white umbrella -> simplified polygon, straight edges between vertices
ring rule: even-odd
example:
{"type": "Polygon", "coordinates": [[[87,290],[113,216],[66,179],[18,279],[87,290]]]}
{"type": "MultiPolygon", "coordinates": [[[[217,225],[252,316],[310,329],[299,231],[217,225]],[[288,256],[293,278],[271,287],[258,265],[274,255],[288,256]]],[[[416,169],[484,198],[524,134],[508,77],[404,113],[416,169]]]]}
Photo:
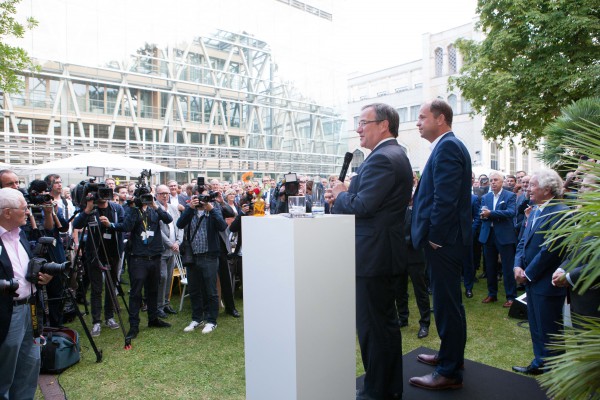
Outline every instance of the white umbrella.
{"type": "Polygon", "coordinates": [[[154,173],[161,172],[180,172],[180,170],[167,167],[161,165],[116,154],[100,152],[89,152],[70,157],[57,160],[46,163],[33,166],[28,172],[32,174],[45,173],[78,173],[83,175],[87,175],[87,167],[100,167],[105,168],[106,174],[132,176],[137,176],[145,169],[150,170],[154,173]]]}

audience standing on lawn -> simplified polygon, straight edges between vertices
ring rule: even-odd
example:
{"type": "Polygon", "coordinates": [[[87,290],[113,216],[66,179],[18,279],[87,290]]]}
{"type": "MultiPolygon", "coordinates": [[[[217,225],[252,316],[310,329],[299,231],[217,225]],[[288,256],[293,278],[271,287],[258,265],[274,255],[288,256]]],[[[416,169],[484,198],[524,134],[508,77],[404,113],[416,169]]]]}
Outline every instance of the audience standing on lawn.
{"type": "MultiPolygon", "coordinates": [[[[177,312],[170,306],[169,298],[174,262],[186,240],[190,242],[194,262],[187,267],[188,286],[192,307],[192,320],[183,331],[191,332],[199,328],[206,334],[216,330],[220,304],[217,286],[219,281],[225,313],[237,318],[241,314],[236,310],[233,293],[241,285],[242,251],[241,219],[252,214],[252,205],[260,196],[266,203],[266,212],[276,213],[278,178],[266,175],[258,179],[230,182],[213,179],[207,184],[198,186],[197,182],[181,183],[171,179],[153,188],[154,202],[144,205],[131,203],[137,186],[106,178],[105,183],[115,191],[114,201],[75,203],[75,192],[64,187],[60,175],[50,174],[45,181],[34,181],[34,186],[51,197],[50,203],[42,207],[45,212],[38,216],[38,229],[60,240],[67,247],[55,255],[60,259],[81,241],[81,231],[93,210],[97,210],[103,239],[108,242],[109,258],[99,260],[110,264],[113,281],[122,280],[123,276],[116,273],[123,264],[128,265],[130,288],[130,320],[129,339],[139,334],[139,310],[148,307],[150,327],[170,327],[164,319],[177,312]],[[82,204],[86,206],[73,220],[68,220],[82,204]],[[129,248],[123,253],[125,237],[129,237],[129,248]],[[199,198],[213,193],[213,198],[199,198]]],[[[539,374],[546,371],[545,359],[553,353],[549,350],[550,334],[558,333],[567,289],[571,290],[572,310],[583,315],[598,316],[600,293],[595,285],[583,293],[576,292],[579,277],[587,264],[567,272],[562,268],[574,254],[562,255],[544,245],[544,239],[557,221],[554,212],[566,209],[562,202],[562,180],[553,170],[542,170],[529,175],[525,170],[505,177],[495,170],[477,177],[472,175],[465,211],[474,240],[460,227],[461,255],[457,256],[464,280],[466,300],[471,298],[475,279],[474,272],[482,264],[488,292],[484,304],[498,301],[498,281],[502,279],[506,297],[505,307],[510,307],[516,296],[517,283],[525,287],[528,297],[528,314],[534,357],[529,366],[514,366],[515,371],[528,374],[539,374]]],[[[449,282],[430,278],[439,250],[453,244],[430,234],[421,238],[414,214],[422,213],[423,199],[408,207],[404,223],[404,241],[413,242],[403,261],[405,267],[395,287],[396,329],[408,325],[408,276],[412,281],[420,315],[418,338],[428,336],[431,313],[428,292],[436,296],[449,282]]],[[[440,355],[420,355],[420,361],[435,365],[447,379],[441,381],[436,375],[414,378],[412,383],[425,388],[461,387],[461,373],[455,370],[463,360],[460,355],[449,364],[440,362],[440,355]]],[[[102,303],[102,274],[89,271],[95,267],[94,260],[87,259],[86,278],[92,285],[92,335],[100,334],[102,303]]],[[[311,187],[318,182],[325,190],[326,212],[330,213],[334,200],[332,186],[338,184],[336,176],[323,177],[298,174],[300,192],[310,200],[311,187]]],[[[19,372],[24,364],[18,358],[12,383],[0,384],[1,391],[13,391],[16,382],[23,382],[23,391],[28,388],[27,378],[19,372]]],[[[3,339],[0,334],[0,360],[6,360],[8,346],[27,342],[26,337],[14,337],[9,334],[3,339]]],[[[18,189],[22,183],[13,171],[1,170],[0,187],[18,189]]],[[[109,328],[117,329],[110,302],[104,301],[104,322],[109,328]]],[[[15,201],[7,198],[3,212],[7,218],[9,232],[19,227],[8,210],[15,201]]],[[[428,102],[422,112],[428,118],[448,120],[442,107],[437,115],[428,102]]],[[[16,323],[15,313],[26,297],[21,296],[12,302],[13,316],[7,323],[16,323]]],[[[577,188],[572,184],[574,173],[566,185],[569,198],[577,198],[577,188]]],[[[414,173],[413,196],[423,196],[424,184],[415,191],[420,177],[414,173]]],[[[430,126],[425,126],[424,137],[435,142],[430,126]]],[[[452,303],[462,310],[461,299],[453,299],[452,303]]],[[[433,179],[430,171],[420,178],[433,179]]],[[[448,304],[438,304],[438,314],[448,304]]],[[[90,241],[83,241],[88,255],[90,241]]],[[[596,177],[586,176],[587,181],[596,182],[596,177]]],[[[43,276],[39,283],[49,283],[49,279],[43,276]]],[[[450,123],[441,130],[450,131],[450,123]]],[[[459,320],[465,316],[459,311],[459,320]]]]}

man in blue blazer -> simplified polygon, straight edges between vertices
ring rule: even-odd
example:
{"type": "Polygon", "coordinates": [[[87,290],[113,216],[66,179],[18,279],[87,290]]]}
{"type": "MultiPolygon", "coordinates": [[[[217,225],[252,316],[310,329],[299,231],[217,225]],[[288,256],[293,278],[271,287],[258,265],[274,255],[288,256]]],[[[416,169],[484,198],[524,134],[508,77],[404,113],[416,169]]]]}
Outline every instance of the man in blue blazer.
{"type": "Polygon", "coordinates": [[[566,294],[566,288],[552,285],[552,275],[562,262],[563,255],[555,242],[550,248],[545,242],[547,238],[547,231],[552,230],[559,221],[568,207],[556,200],[562,193],[563,182],[556,172],[548,169],[537,172],[532,175],[529,188],[531,203],[537,205],[526,220],[524,231],[517,248],[517,252],[514,266],[514,276],[517,282],[526,284],[528,318],[533,347],[534,359],[527,367],[517,366],[512,367],[514,371],[527,374],[536,375],[544,372],[544,362],[547,357],[557,354],[548,349],[547,345],[552,339],[551,335],[560,333],[563,306],[566,294]]]}
{"type": "Polygon", "coordinates": [[[516,285],[512,269],[514,264],[515,248],[517,241],[517,236],[514,229],[514,218],[516,214],[516,195],[502,188],[504,177],[499,172],[492,172],[490,176],[490,191],[481,198],[481,218],[482,222],[479,240],[485,247],[484,255],[486,262],[486,270],[488,293],[482,302],[489,303],[497,301],[498,285],[497,275],[498,267],[498,254],[501,258],[504,284],[506,300],[502,307],[509,308],[516,297],[516,285]]]}
{"type": "Polygon", "coordinates": [[[430,271],[434,313],[437,330],[441,339],[440,351],[437,355],[422,354],[418,355],[418,361],[437,367],[433,373],[420,377],[412,377],[409,382],[414,385],[427,389],[453,389],[462,387],[462,366],[464,362],[464,350],[466,342],[466,321],[464,308],[462,303],[461,282],[463,259],[472,240],[471,180],[472,176],[470,155],[464,145],[451,130],[453,114],[452,109],[446,102],[437,99],[423,105],[420,110],[417,125],[422,138],[430,142],[432,151],[414,195],[411,236],[414,248],[425,248],[425,255],[430,271]]]}
{"type": "Polygon", "coordinates": [[[395,306],[395,293],[397,278],[406,263],[407,251],[403,228],[405,213],[412,193],[412,169],[405,153],[395,139],[398,135],[399,117],[395,109],[385,104],[377,103],[363,107],[357,129],[361,146],[372,151],[359,168],[348,189],[339,181],[332,189],[333,202],[332,214],[355,214],[356,288],[356,317],[357,331],[365,373],[364,387],[357,395],[357,400],[386,399],[402,399],[403,385],[401,335],[398,327],[395,306]]]}

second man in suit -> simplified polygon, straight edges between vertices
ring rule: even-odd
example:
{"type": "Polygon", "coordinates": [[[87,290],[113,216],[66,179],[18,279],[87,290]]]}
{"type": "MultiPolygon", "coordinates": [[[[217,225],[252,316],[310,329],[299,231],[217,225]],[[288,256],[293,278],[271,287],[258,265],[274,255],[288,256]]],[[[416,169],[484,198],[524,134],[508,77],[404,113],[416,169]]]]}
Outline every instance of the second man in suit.
{"type": "Polygon", "coordinates": [[[441,340],[440,350],[437,355],[423,354],[418,355],[418,361],[437,367],[433,373],[420,377],[410,378],[410,384],[427,389],[454,389],[462,387],[462,369],[466,339],[466,321],[464,307],[462,303],[461,280],[464,256],[472,240],[471,181],[471,160],[467,149],[451,130],[453,115],[452,108],[444,101],[437,99],[423,105],[420,110],[417,125],[422,138],[430,142],[431,153],[413,198],[413,212],[411,236],[414,248],[425,248],[425,255],[430,271],[434,314],[437,330],[441,340]]]}

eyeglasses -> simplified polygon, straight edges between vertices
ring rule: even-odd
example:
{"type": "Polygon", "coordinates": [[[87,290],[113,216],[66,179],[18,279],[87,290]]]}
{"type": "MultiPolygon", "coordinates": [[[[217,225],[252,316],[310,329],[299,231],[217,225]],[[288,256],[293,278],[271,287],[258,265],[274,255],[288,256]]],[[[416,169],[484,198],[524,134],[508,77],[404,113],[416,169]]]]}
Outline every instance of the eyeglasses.
{"type": "Polygon", "coordinates": [[[29,208],[28,206],[24,206],[22,207],[5,207],[5,209],[9,209],[20,210],[26,212],[30,209],[29,208]]]}
{"type": "Polygon", "coordinates": [[[384,121],[382,120],[360,120],[358,123],[358,127],[361,128],[368,124],[373,123],[378,123],[384,121]]]}
{"type": "Polygon", "coordinates": [[[168,195],[171,193],[167,192],[160,192],[162,193],[157,193],[157,195],[168,195]]]}

